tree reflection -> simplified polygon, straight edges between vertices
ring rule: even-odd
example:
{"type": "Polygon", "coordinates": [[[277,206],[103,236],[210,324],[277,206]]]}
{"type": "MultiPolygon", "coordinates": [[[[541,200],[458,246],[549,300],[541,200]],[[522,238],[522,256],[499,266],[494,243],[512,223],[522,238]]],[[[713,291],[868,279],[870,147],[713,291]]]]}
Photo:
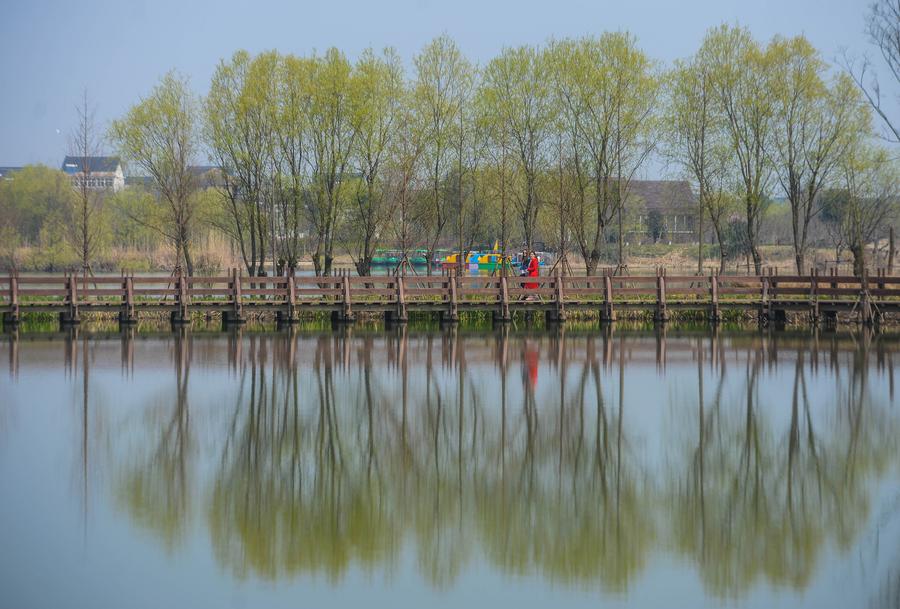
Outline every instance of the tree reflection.
{"type": "MultiPolygon", "coordinates": [[[[414,336],[403,326],[380,334],[353,331],[317,336],[236,334],[230,337],[228,365],[234,380],[224,436],[216,446],[202,508],[218,561],[236,574],[273,579],[312,572],[337,581],[352,567],[391,572],[408,550],[426,581],[437,587],[449,586],[479,557],[506,571],[624,593],[660,547],[669,547],[695,563],[708,590],[722,596],[740,595],[759,580],[797,588],[807,587],[826,546],[847,549],[869,517],[868,482],[882,474],[896,455],[896,416],[869,385],[874,369],[867,337],[854,349],[817,348],[807,355],[807,344],[765,335],[725,343],[717,332],[674,339],[661,331],[651,340],[622,331],[572,338],[565,332],[517,336],[505,327],[490,335],[464,336],[453,326],[440,333],[414,336]],[[647,453],[648,409],[639,408],[643,393],[629,375],[633,367],[665,386],[667,375],[683,375],[685,361],[696,367],[696,391],[686,396],[669,392],[676,424],[659,436],[664,454],[657,463],[647,453]]],[[[147,419],[157,444],[129,468],[122,484],[124,503],[135,519],[173,545],[185,531],[190,507],[192,427],[189,410],[190,336],[175,338],[176,405],[161,416],[147,419]]]]}
{"type": "Polygon", "coordinates": [[[697,349],[698,392],[694,440],[687,445],[682,474],[672,474],[668,492],[674,507],[673,531],[676,548],[695,560],[710,591],[722,595],[739,595],[758,579],[802,589],[809,583],[824,545],[831,542],[846,550],[868,517],[867,478],[878,473],[887,459],[896,454],[896,443],[882,433],[895,426],[885,415],[883,405],[873,404],[866,390],[869,380],[868,348],[852,351],[852,364],[839,369],[836,389],[828,402],[811,405],[806,378],[813,363],[807,361],[803,350],[795,351],[787,428],[783,433],[759,411],[761,366],[774,360],[771,341],[763,341],[748,357],[742,372],[745,379],[743,417],[722,406],[726,369],[719,373],[711,398],[704,394],[705,376],[716,374],[704,363],[702,347],[697,349]],[[815,426],[815,408],[835,418],[824,434],[815,426]]]}
{"type": "Polygon", "coordinates": [[[174,363],[175,389],[173,397],[157,397],[150,411],[148,424],[157,431],[148,437],[156,440],[155,444],[135,452],[117,483],[118,500],[125,505],[135,521],[160,537],[168,549],[172,549],[184,538],[190,506],[190,468],[189,459],[193,444],[188,394],[191,336],[182,328],[177,332],[172,349],[172,359],[174,363]]]}

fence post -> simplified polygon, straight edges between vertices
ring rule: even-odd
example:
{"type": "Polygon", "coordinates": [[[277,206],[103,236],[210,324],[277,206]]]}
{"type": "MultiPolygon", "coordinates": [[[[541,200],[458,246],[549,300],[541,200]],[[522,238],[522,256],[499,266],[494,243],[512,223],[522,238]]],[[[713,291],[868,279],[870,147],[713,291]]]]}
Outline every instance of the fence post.
{"type": "Polygon", "coordinates": [[[659,322],[664,322],[668,320],[668,315],[666,305],[666,296],[665,277],[664,272],[658,269],[657,271],[656,286],[656,293],[657,299],[655,320],[659,322]]]}
{"type": "Polygon", "coordinates": [[[10,271],[9,280],[9,288],[10,310],[4,317],[3,322],[12,325],[18,324],[19,320],[18,280],[17,275],[10,271]]]}
{"type": "Polygon", "coordinates": [[[123,309],[120,313],[119,318],[120,325],[125,325],[132,324],[136,322],[135,308],[133,288],[133,277],[129,275],[124,278],[124,296],[123,309]]]}
{"type": "Polygon", "coordinates": [[[66,299],[67,311],[60,315],[60,322],[65,325],[80,323],[78,307],[78,301],[77,280],[74,275],[70,274],[66,276],[66,282],[67,294],[66,299]]]}
{"type": "Polygon", "coordinates": [[[566,320],[565,302],[564,302],[565,298],[563,284],[563,275],[559,268],[556,271],[555,283],[556,291],[555,297],[556,301],[556,317],[557,321],[562,322],[566,320]]]}
{"type": "Polygon", "coordinates": [[[710,321],[716,323],[720,321],[719,296],[718,293],[718,284],[719,282],[717,273],[713,273],[709,276],[710,286],[710,309],[709,313],[710,321]]]}
{"type": "Polygon", "coordinates": [[[448,269],[448,274],[447,274],[450,299],[449,304],[449,319],[445,321],[457,322],[459,318],[458,314],[457,275],[448,269]]]}
{"type": "Polygon", "coordinates": [[[759,323],[763,324],[767,324],[770,316],[769,301],[769,278],[765,275],[760,276],[761,286],[761,295],[759,319],[759,323]]]}
{"type": "Polygon", "coordinates": [[[408,321],[408,316],[405,295],[404,279],[402,275],[398,275],[395,277],[396,287],[397,311],[396,310],[397,318],[397,322],[404,323],[408,321]]]}
{"type": "Polygon", "coordinates": [[[818,289],[818,270],[814,268],[811,268],[810,281],[810,320],[812,324],[817,325],[819,321],[818,289]]]}
{"type": "Polygon", "coordinates": [[[603,310],[601,316],[601,321],[605,321],[610,322],[615,321],[615,313],[613,305],[613,291],[611,279],[608,268],[604,275],[604,299],[603,310]]]}
{"type": "Polygon", "coordinates": [[[188,322],[187,311],[187,294],[185,277],[179,267],[176,279],[176,289],[175,300],[176,310],[171,313],[171,322],[174,324],[182,324],[188,322]]]}
{"type": "Polygon", "coordinates": [[[510,321],[509,304],[508,281],[507,277],[504,273],[500,279],[500,310],[499,321],[504,322],[510,321]]]}
{"type": "Polygon", "coordinates": [[[343,291],[342,314],[342,321],[349,322],[354,320],[351,305],[351,289],[348,275],[342,273],[342,287],[343,291]]]}

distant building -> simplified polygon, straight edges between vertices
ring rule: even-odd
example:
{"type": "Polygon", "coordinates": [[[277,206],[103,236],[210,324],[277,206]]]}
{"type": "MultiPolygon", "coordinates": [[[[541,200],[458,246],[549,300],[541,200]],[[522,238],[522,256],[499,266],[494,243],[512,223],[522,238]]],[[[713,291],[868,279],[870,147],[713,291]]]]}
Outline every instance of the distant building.
{"type": "MultiPolygon", "coordinates": [[[[224,186],[224,181],[222,173],[219,167],[203,165],[195,165],[188,168],[192,175],[196,180],[197,188],[202,189],[224,186]]],[[[148,191],[152,191],[156,188],[154,180],[151,176],[126,176],[124,184],[128,187],[140,187],[148,191]]]]}
{"type": "Polygon", "coordinates": [[[688,243],[697,241],[697,206],[694,194],[689,183],[683,180],[632,180],[629,185],[626,197],[626,207],[637,217],[634,227],[628,236],[630,240],[645,243],[663,242],[668,243],[688,243]]]}
{"type": "Polygon", "coordinates": [[[23,169],[22,167],[0,167],[0,180],[12,179],[12,174],[23,169]]]}
{"type": "Polygon", "coordinates": [[[125,187],[125,178],[121,163],[120,158],[115,156],[92,156],[88,157],[66,156],[61,169],[71,177],[73,185],[79,189],[84,183],[91,190],[110,190],[116,193],[125,187]]]}

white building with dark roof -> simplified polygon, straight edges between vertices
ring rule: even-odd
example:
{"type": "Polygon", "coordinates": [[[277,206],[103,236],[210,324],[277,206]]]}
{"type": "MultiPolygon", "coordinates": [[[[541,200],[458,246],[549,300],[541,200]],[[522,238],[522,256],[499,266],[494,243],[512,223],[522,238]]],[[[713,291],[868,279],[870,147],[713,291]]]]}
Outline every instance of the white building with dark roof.
{"type": "Polygon", "coordinates": [[[61,169],[71,177],[73,185],[78,189],[85,183],[89,189],[98,190],[110,190],[117,192],[125,187],[125,177],[120,158],[116,156],[92,156],[88,157],[66,156],[61,169]]]}

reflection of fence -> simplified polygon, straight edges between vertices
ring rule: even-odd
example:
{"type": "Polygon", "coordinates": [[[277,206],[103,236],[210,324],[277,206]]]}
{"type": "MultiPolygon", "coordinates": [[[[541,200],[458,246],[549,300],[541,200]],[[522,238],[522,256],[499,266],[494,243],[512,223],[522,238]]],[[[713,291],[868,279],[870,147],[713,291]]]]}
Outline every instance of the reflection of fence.
{"type": "Polygon", "coordinates": [[[358,313],[383,313],[387,321],[405,322],[410,312],[438,313],[444,321],[455,321],[463,311],[489,311],[495,320],[508,321],[514,311],[544,312],[549,321],[563,321],[571,310],[597,310],[602,320],[613,321],[620,310],[652,313],[657,321],[666,321],[672,309],[705,313],[711,321],[719,320],[723,310],[742,310],[756,313],[761,321],[784,319],[789,311],[807,313],[812,321],[835,318],[841,311],[866,324],[880,321],[886,313],[900,313],[900,277],[879,274],[862,278],[848,275],[698,275],[614,276],[474,277],[457,276],[285,277],[248,277],[234,270],[226,277],[147,277],[9,276],[0,278],[0,310],[6,323],[17,323],[24,312],[58,312],[62,323],[78,323],[83,312],[116,312],[123,323],[134,323],[141,312],[165,312],[176,322],[189,321],[191,312],[221,311],[224,322],[241,322],[248,311],[273,313],[280,321],[295,321],[302,313],[329,312],[335,321],[352,321],[358,313]]]}

